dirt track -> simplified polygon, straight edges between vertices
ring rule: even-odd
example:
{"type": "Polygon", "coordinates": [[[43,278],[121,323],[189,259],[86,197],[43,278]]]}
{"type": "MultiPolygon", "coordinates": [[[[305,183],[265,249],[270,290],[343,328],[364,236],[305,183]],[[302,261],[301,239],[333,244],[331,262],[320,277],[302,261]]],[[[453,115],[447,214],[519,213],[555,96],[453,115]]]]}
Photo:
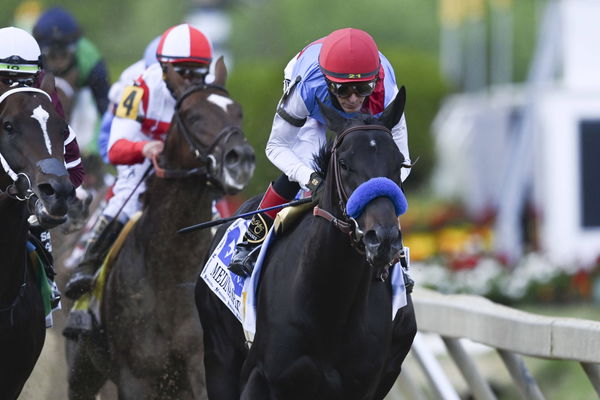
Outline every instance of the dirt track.
{"type": "MultiPolygon", "coordinates": [[[[43,350],[31,376],[25,386],[18,400],[64,400],[68,399],[67,368],[64,345],[65,339],[62,335],[62,331],[66,317],[65,309],[54,313],[54,318],[55,326],[46,330],[46,339],[43,350]]],[[[101,400],[111,400],[116,398],[115,390],[113,384],[108,384],[103,390],[101,400]]]]}
{"type": "Polygon", "coordinates": [[[67,399],[67,367],[64,352],[64,339],[61,333],[64,319],[60,311],[55,314],[55,327],[46,330],[46,339],[42,353],[35,367],[32,375],[25,386],[18,400],[52,400],[67,399]]]}

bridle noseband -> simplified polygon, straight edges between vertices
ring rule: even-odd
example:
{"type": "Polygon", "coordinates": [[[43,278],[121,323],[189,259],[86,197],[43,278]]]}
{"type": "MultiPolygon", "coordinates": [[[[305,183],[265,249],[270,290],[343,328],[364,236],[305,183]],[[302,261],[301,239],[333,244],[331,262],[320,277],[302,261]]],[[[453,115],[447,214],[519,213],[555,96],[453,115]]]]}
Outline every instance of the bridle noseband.
{"type": "MultiPolygon", "coordinates": [[[[3,169],[14,182],[4,189],[0,189],[0,194],[4,194],[15,200],[22,201],[28,201],[34,194],[32,189],[31,180],[27,174],[23,172],[16,173],[10,166],[0,151],[0,163],[3,169]],[[27,186],[24,189],[17,184],[21,177],[25,178],[27,182],[27,186]]],[[[22,92],[27,92],[40,93],[46,96],[52,102],[51,96],[43,90],[26,86],[18,86],[9,89],[0,96],[0,104],[11,95],[22,92]]]]}
{"type": "Polygon", "coordinates": [[[346,206],[349,197],[344,189],[340,171],[337,160],[337,152],[343,141],[350,133],[358,131],[371,130],[380,130],[392,135],[391,131],[386,127],[382,125],[356,125],[345,130],[337,136],[332,146],[329,170],[333,172],[339,208],[342,212],[342,218],[334,217],[331,213],[316,206],[313,211],[314,215],[322,217],[329,221],[343,233],[349,235],[352,244],[359,253],[364,254],[364,248],[361,242],[364,232],[359,228],[358,223],[355,219],[347,215],[346,206]]]}
{"type": "Polygon", "coordinates": [[[226,141],[233,135],[244,135],[239,127],[235,126],[225,126],[210,144],[205,148],[199,147],[192,134],[185,124],[180,114],[181,106],[184,100],[194,93],[200,91],[212,88],[217,89],[228,95],[228,91],[224,87],[210,84],[203,84],[189,87],[177,100],[174,114],[176,126],[188,144],[190,150],[196,159],[200,160],[202,165],[198,167],[190,169],[165,169],[159,166],[155,156],[152,160],[156,176],[163,178],[182,178],[194,175],[198,175],[204,177],[207,182],[217,185],[220,184],[213,175],[218,165],[222,165],[224,154],[221,155],[221,159],[218,161],[213,152],[219,143],[226,141]]]}

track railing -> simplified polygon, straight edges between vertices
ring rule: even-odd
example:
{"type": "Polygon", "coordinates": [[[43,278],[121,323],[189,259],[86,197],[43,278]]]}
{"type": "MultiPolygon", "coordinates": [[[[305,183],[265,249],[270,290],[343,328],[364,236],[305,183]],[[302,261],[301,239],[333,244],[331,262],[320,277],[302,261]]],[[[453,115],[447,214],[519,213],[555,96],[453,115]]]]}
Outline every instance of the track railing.
{"type": "MultiPolygon", "coordinates": [[[[413,299],[419,332],[415,340],[411,353],[425,376],[437,399],[459,399],[457,392],[424,339],[422,333],[439,335],[443,342],[450,357],[468,385],[470,393],[477,400],[497,399],[487,380],[480,372],[476,362],[463,345],[462,338],[486,345],[496,350],[523,399],[544,399],[542,392],[521,356],[554,360],[569,360],[579,362],[600,398],[600,322],[580,319],[542,316],[517,310],[494,303],[480,296],[466,295],[446,295],[417,287],[413,294],[413,299]]],[[[411,371],[404,367],[398,382],[385,400],[410,399],[422,399],[427,398],[411,378],[411,371]]]]}

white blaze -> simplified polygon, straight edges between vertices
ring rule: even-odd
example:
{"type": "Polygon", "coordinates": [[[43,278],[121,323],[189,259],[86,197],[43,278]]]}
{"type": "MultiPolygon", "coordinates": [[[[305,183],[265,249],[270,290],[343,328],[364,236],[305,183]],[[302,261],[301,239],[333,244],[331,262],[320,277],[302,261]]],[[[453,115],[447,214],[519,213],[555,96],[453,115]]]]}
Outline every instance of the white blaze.
{"type": "Polygon", "coordinates": [[[51,144],[50,138],[49,138],[47,130],[47,122],[49,118],[49,113],[40,105],[36,108],[35,108],[31,116],[32,118],[37,120],[43,132],[45,142],[49,155],[52,155],[51,144]]]}
{"type": "Polygon", "coordinates": [[[207,100],[220,107],[226,112],[227,112],[227,106],[234,103],[233,102],[230,98],[223,96],[215,94],[210,94],[207,98],[207,100]]]}

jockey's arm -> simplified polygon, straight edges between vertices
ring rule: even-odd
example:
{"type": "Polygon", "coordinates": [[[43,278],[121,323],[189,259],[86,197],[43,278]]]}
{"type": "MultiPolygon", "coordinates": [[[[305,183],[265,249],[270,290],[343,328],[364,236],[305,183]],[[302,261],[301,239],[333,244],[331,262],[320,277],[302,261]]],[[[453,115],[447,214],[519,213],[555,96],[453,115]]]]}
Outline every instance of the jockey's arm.
{"type": "Polygon", "coordinates": [[[145,146],[149,141],[141,132],[142,127],[140,122],[131,119],[119,117],[115,117],[112,123],[108,147],[108,158],[111,164],[118,165],[131,165],[141,163],[146,159],[143,152],[145,146]]]}
{"type": "MultiPolygon", "coordinates": [[[[392,129],[392,135],[395,142],[400,151],[405,159],[404,164],[411,164],[408,146],[408,136],[405,115],[403,114],[400,120],[392,129]]],[[[410,173],[411,169],[409,168],[402,168],[401,173],[401,180],[404,181],[410,173]]]]}
{"type": "MultiPolygon", "coordinates": [[[[83,167],[79,148],[75,133],[69,125],[68,128],[65,132],[64,153],[64,157],[65,165],[69,174],[70,181],[76,188],[80,186],[85,176],[85,171],[83,167]]],[[[50,94],[53,105],[61,117],[65,118],[64,111],[56,90],[50,94]]],[[[46,72],[42,71],[34,87],[39,87],[39,83],[43,80],[44,73],[46,72]]]]}
{"type": "Polygon", "coordinates": [[[65,165],[69,174],[71,182],[76,188],[80,186],[85,176],[85,171],[82,164],[80,152],[75,133],[69,125],[66,135],[67,137],[65,141],[64,154],[65,165]]]}
{"type": "MultiPolygon", "coordinates": [[[[266,154],[269,160],[287,176],[291,180],[297,182],[305,189],[312,173],[315,172],[303,159],[309,158],[319,150],[320,143],[317,141],[304,146],[298,146],[299,140],[299,135],[302,129],[308,128],[307,124],[314,122],[309,118],[303,126],[296,126],[289,122],[278,113],[276,113],[273,122],[269,139],[266,146],[266,154]]],[[[283,106],[287,115],[297,119],[302,119],[308,117],[309,113],[303,101],[297,92],[293,92],[283,106]]]]}
{"type": "Polygon", "coordinates": [[[124,88],[115,112],[115,116],[112,122],[108,144],[108,156],[109,162],[115,165],[131,165],[141,163],[145,160],[144,146],[151,141],[146,137],[142,131],[143,107],[143,88],[131,85],[124,88]]]}

